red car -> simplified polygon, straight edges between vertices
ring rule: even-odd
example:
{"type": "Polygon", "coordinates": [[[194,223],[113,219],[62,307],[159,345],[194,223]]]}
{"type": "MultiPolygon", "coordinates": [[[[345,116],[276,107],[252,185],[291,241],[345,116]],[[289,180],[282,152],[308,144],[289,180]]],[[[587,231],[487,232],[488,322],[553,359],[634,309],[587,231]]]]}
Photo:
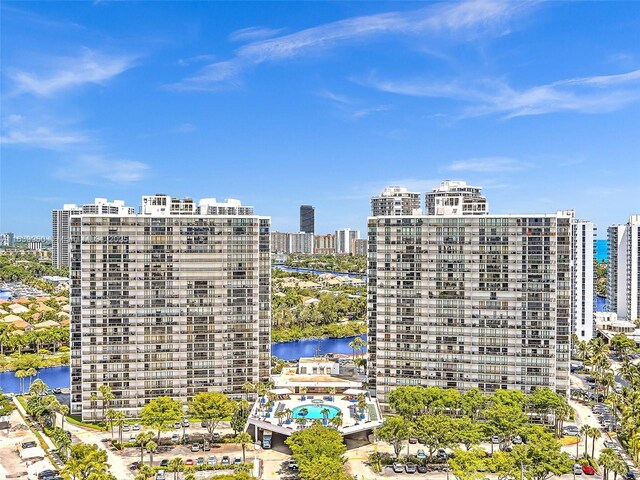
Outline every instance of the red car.
{"type": "Polygon", "coordinates": [[[188,459],[185,461],[185,465],[189,466],[193,466],[194,464],[194,463],[193,459],[188,459]]]}
{"type": "Polygon", "coordinates": [[[595,470],[592,466],[588,465],[584,465],[583,467],[582,465],[582,469],[585,475],[595,475],[595,470]]]}

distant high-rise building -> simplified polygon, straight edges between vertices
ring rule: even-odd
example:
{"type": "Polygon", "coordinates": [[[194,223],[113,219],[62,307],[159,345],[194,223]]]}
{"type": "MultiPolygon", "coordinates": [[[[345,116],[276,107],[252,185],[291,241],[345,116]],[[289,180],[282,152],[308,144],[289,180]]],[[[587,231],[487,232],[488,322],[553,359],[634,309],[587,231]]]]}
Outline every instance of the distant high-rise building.
{"type": "Polygon", "coordinates": [[[13,247],[15,242],[15,238],[14,233],[10,232],[8,232],[0,234],[0,246],[13,247]]]}
{"type": "Polygon", "coordinates": [[[69,220],[72,215],[78,215],[84,213],[88,214],[119,215],[124,213],[131,214],[135,213],[135,208],[124,206],[124,201],[120,200],[109,202],[104,198],[95,198],[94,203],[80,206],[73,204],[65,204],[62,209],[57,209],[52,211],[52,262],[54,267],[58,268],[69,267],[69,220]]]}
{"type": "Polygon", "coordinates": [[[353,240],[352,241],[352,247],[351,247],[353,256],[354,255],[363,256],[367,256],[368,240],[366,239],[355,239],[353,240]]]}
{"type": "Polygon", "coordinates": [[[320,254],[335,254],[336,250],[336,238],[335,234],[328,234],[324,235],[316,235],[314,240],[315,246],[315,253],[320,254]]]}
{"type": "Polygon", "coordinates": [[[565,211],[554,214],[466,215],[461,210],[451,214],[370,217],[368,221],[368,382],[383,405],[387,403],[387,394],[401,385],[435,386],[465,391],[475,387],[488,394],[499,389],[515,389],[528,393],[537,388],[547,387],[564,395],[568,395],[571,325],[572,254],[573,211],[565,211]]]}
{"type": "Polygon", "coordinates": [[[291,253],[312,254],[314,251],[314,235],[309,233],[299,232],[271,232],[271,252],[276,254],[283,253],[291,253]]]}
{"type": "Polygon", "coordinates": [[[352,244],[353,240],[360,238],[360,232],[356,230],[352,230],[348,228],[340,230],[337,230],[335,234],[335,254],[352,254],[352,244]]]}
{"type": "Polygon", "coordinates": [[[594,330],[594,301],[595,297],[594,282],[595,272],[594,268],[595,238],[596,226],[590,221],[574,220],[573,225],[573,231],[572,240],[573,244],[572,253],[573,284],[572,293],[572,330],[581,341],[588,341],[593,338],[594,330]]]}
{"type": "Polygon", "coordinates": [[[409,215],[421,215],[420,192],[409,192],[405,187],[393,186],[384,189],[381,194],[371,198],[371,206],[372,216],[386,216],[409,215]]]}
{"type": "Polygon", "coordinates": [[[91,394],[104,384],[109,385],[114,396],[109,407],[133,418],[150,399],[165,395],[184,402],[203,391],[219,391],[239,400],[243,394],[243,384],[268,380],[270,368],[270,289],[271,267],[269,251],[270,218],[254,215],[252,207],[242,207],[238,201],[218,202],[205,199],[197,205],[190,199],[178,199],[163,195],[144,196],[140,215],[123,210],[116,214],[84,213],[70,216],[71,392],[71,412],[85,419],[100,419],[103,412],[91,399],[91,394]]]}
{"type": "Polygon", "coordinates": [[[428,215],[486,215],[489,211],[486,198],[481,193],[481,187],[468,186],[465,181],[452,181],[449,180],[441,182],[440,186],[425,194],[425,213],[428,215]]]}
{"type": "Polygon", "coordinates": [[[640,215],[631,215],[627,224],[615,225],[608,228],[608,242],[609,246],[607,288],[607,306],[609,311],[617,313],[618,318],[633,322],[640,317],[640,215]]]}
{"type": "Polygon", "coordinates": [[[315,207],[308,205],[301,205],[300,210],[300,232],[315,234],[315,207]]]}
{"type": "Polygon", "coordinates": [[[289,233],[285,232],[274,231],[270,233],[271,239],[271,253],[277,254],[284,253],[288,253],[289,247],[289,233]]]}

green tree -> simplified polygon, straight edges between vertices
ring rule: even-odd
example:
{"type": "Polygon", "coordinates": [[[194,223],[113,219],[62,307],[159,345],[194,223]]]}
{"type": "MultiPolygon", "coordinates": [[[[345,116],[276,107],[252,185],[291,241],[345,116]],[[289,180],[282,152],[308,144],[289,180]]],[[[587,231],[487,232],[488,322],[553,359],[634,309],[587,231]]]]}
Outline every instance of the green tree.
{"type": "Polygon", "coordinates": [[[114,398],[114,396],[109,385],[103,384],[97,389],[101,393],[102,407],[102,420],[106,420],[105,411],[109,404],[114,398]]]}
{"type": "MultiPolygon", "coordinates": [[[[230,425],[236,434],[244,429],[250,412],[251,407],[248,401],[244,399],[234,405],[234,412],[230,422],[230,425]]],[[[274,414],[274,418],[278,418],[279,414],[285,414],[281,411],[274,414]]]]}
{"type": "Polygon", "coordinates": [[[425,408],[425,390],[423,387],[415,386],[400,386],[391,391],[387,398],[389,406],[398,414],[407,419],[413,419],[425,408]]]}
{"type": "Polygon", "coordinates": [[[484,474],[480,473],[487,470],[487,455],[485,451],[479,448],[473,448],[475,449],[466,451],[459,449],[455,449],[453,454],[449,461],[449,465],[454,476],[459,480],[478,480],[484,478],[484,474]]]}
{"type": "Polygon", "coordinates": [[[312,426],[306,429],[294,432],[285,442],[292,452],[293,457],[301,467],[313,462],[323,456],[334,458],[342,459],[342,455],[347,451],[342,436],[335,430],[324,426],[315,422],[312,426]]]}
{"type": "Polygon", "coordinates": [[[596,440],[602,436],[602,435],[598,427],[591,427],[589,430],[588,435],[592,440],[592,448],[591,457],[594,458],[595,450],[595,440],[596,440]]]}
{"type": "Polygon", "coordinates": [[[553,475],[559,476],[570,472],[573,462],[568,453],[561,451],[561,447],[553,435],[545,431],[542,427],[536,426],[532,426],[527,436],[527,443],[514,446],[512,455],[517,465],[527,466],[524,470],[525,477],[529,480],[545,480],[549,478],[553,475]]]}
{"type": "Polygon", "coordinates": [[[48,388],[48,387],[41,379],[37,379],[30,385],[29,390],[29,394],[32,395],[39,396],[45,393],[48,388]]]}
{"type": "Polygon", "coordinates": [[[387,417],[379,428],[375,430],[375,436],[389,444],[393,447],[396,456],[397,458],[402,450],[403,442],[408,439],[410,431],[410,422],[401,416],[393,416],[391,417],[387,417]]]}
{"type": "Polygon", "coordinates": [[[478,419],[479,414],[486,408],[488,401],[486,396],[477,388],[472,388],[463,394],[461,398],[461,407],[464,413],[474,421],[478,419]]]}
{"type": "Polygon", "coordinates": [[[136,437],[136,442],[135,440],[136,445],[140,448],[140,462],[143,463],[144,461],[144,450],[147,443],[152,440],[154,435],[153,432],[148,431],[144,431],[139,433],[136,437]]]}
{"type": "Polygon", "coordinates": [[[468,452],[474,447],[480,444],[484,438],[484,429],[481,423],[473,421],[469,416],[464,416],[460,418],[452,420],[455,442],[463,444],[468,452]]]}
{"type": "Polygon", "coordinates": [[[246,449],[247,445],[251,444],[253,441],[252,437],[246,432],[241,432],[234,439],[235,443],[240,444],[242,448],[243,456],[243,463],[247,462],[246,461],[246,449]]]}
{"type": "Polygon", "coordinates": [[[633,353],[637,350],[636,346],[636,342],[622,333],[618,333],[612,337],[610,342],[611,348],[622,356],[626,356],[631,353],[633,353]]]}
{"type": "Polygon", "coordinates": [[[24,392],[24,378],[28,376],[26,370],[16,370],[14,374],[17,379],[19,379],[20,383],[20,393],[23,394],[24,392]]]}
{"type": "Polygon", "coordinates": [[[617,454],[610,448],[604,448],[600,454],[597,461],[598,463],[604,470],[603,474],[604,480],[608,480],[608,476],[609,472],[617,461],[618,459],[617,454]]]}
{"type": "Polygon", "coordinates": [[[512,436],[518,435],[521,431],[523,427],[527,422],[528,418],[522,411],[522,405],[516,402],[512,403],[496,403],[491,407],[485,411],[486,425],[488,432],[492,435],[496,435],[500,440],[500,448],[503,450],[508,447],[512,436]]]}
{"type": "Polygon", "coordinates": [[[182,471],[184,467],[184,462],[182,458],[178,457],[175,457],[169,461],[168,466],[168,471],[174,473],[174,480],[178,480],[178,472],[182,471]]]}
{"type": "Polygon", "coordinates": [[[63,476],[73,480],[90,479],[108,473],[107,454],[105,450],[99,449],[97,445],[91,444],[78,443],[71,446],[70,454],[67,462],[62,471],[63,476]]]}
{"type": "Polygon", "coordinates": [[[195,395],[192,400],[188,405],[191,415],[200,418],[202,421],[207,423],[207,431],[211,436],[220,422],[234,413],[235,405],[227,396],[219,392],[202,392],[195,395]]]}
{"type": "Polygon", "coordinates": [[[143,425],[153,428],[157,430],[157,443],[159,443],[161,432],[171,429],[175,423],[181,421],[183,416],[181,402],[174,400],[167,396],[163,396],[150,400],[140,411],[140,418],[143,425]]]}
{"type": "Polygon", "coordinates": [[[120,445],[122,445],[123,439],[123,428],[126,422],[126,414],[122,411],[118,410],[114,412],[113,418],[113,422],[118,429],[118,440],[120,445]]]}
{"type": "Polygon", "coordinates": [[[338,458],[321,455],[312,462],[301,464],[299,471],[299,478],[302,480],[352,480],[353,477],[345,473],[343,462],[340,458],[338,458]]]}
{"type": "Polygon", "coordinates": [[[145,448],[149,454],[150,460],[150,466],[153,467],[153,454],[157,451],[158,445],[157,443],[152,440],[150,440],[150,441],[146,443],[145,448]]]}
{"type": "Polygon", "coordinates": [[[443,448],[452,447],[456,441],[456,434],[454,426],[454,421],[450,417],[440,414],[436,415],[423,415],[418,418],[415,423],[415,435],[424,443],[428,450],[430,459],[432,459],[433,455],[438,449],[443,448]]]}

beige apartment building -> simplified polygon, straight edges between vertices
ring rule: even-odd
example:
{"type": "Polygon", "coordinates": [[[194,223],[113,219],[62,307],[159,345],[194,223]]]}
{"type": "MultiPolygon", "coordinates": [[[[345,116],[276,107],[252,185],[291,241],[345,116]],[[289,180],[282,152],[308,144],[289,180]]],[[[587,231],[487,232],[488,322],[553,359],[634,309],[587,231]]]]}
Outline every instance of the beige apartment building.
{"type": "MultiPolygon", "coordinates": [[[[547,387],[566,395],[569,389],[569,375],[572,273],[571,262],[573,211],[534,215],[479,215],[475,208],[467,213],[461,209],[458,215],[376,216],[368,219],[368,328],[369,384],[384,406],[388,392],[401,385],[436,386],[464,391],[476,387],[487,393],[500,389],[515,389],[527,392],[539,387],[547,387]]],[[[475,191],[471,196],[481,204],[486,204],[475,191]]]]}
{"type": "Polygon", "coordinates": [[[270,370],[270,218],[253,214],[253,209],[233,200],[218,202],[214,199],[203,199],[197,205],[190,199],[181,200],[164,195],[144,196],[140,214],[79,214],[70,217],[71,335],[71,411],[86,420],[101,418],[100,402],[91,401],[91,395],[103,384],[109,385],[115,397],[111,407],[133,418],[148,400],[165,394],[185,402],[198,392],[216,390],[239,400],[244,383],[268,379],[270,370]]]}

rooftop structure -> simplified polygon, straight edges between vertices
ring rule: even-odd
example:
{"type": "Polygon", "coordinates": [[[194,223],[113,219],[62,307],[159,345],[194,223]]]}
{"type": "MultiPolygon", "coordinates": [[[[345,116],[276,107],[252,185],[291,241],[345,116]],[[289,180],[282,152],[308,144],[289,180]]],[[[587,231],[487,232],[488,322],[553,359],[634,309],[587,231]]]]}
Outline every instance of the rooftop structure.
{"type": "Polygon", "coordinates": [[[395,215],[418,215],[422,213],[420,201],[420,192],[409,192],[406,187],[395,186],[385,187],[382,193],[371,198],[371,206],[372,216],[395,215]]]}
{"type": "Polygon", "coordinates": [[[455,181],[448,180],[441,182],[440,186],[425,194],[425,211],[426,215],[487,215],[489,210],[487,200],[481,193],[481,187],[471,186],[463,181],[455,181]]]}

